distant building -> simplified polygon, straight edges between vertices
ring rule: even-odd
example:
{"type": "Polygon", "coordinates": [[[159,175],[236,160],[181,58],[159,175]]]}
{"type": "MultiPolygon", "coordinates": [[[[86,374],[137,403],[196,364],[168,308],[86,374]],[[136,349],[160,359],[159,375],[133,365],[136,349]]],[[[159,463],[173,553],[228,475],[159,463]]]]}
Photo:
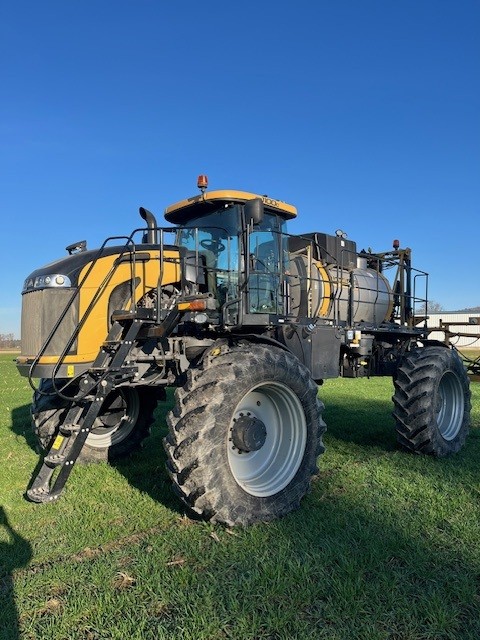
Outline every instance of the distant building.
{"type": "MultiPolygon", "coordinates": [[[[458,336],[452,336],[450,341],[455,347],[470,348],[480,348],[480,312],[442,312],[428,313],[428,327],[440,327],[440,322],[447,323],[461,323],[463,324],[450,326],[451,333],[467,333],[474,337],[458,336]],[[475,318],[478,324],[474,324],[470,322],[470,318],[475,318]]],[[[440,331],[434,331],[428,336],[433,339],[444,341],[445,337],[444,333],[440,331]]]]}

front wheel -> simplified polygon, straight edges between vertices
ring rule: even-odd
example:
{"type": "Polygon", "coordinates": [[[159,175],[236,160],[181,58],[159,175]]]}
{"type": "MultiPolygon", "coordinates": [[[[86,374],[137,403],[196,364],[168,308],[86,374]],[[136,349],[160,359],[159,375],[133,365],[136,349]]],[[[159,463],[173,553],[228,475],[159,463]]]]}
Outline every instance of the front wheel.
{"type": "Polygon", "coordinates": [[[457,352],[449,348],[438,346],[427,346],[408,351],[399,367],[394,382],[395,391],[393,396],[394,408],[393,415],[395,420],[398,440],[401,445],[412,452],[443,456],[458,452],[463,447],[469,431],[471,409],[469,379],[462,361],[457,352]]]}
{"type": "MultiPolygon", "coordinates": [[[[113,390],[106,398],[78,458],[80,462],[112,461],[124,457],[139,447],[150,431],[150,427],[154,420],[153,414],[159,400],[158,391],[154,388],[119,387],[113,390]]],[[[54,393],[54,385],[50,379],[42,379],[38,391],[34,393],[31,410],[32,414],[32,427],[42,450],[48,450],[67,414],[71,403],[54,393]]],[[[60,380],[55,383],[56,388],[61,389],[65,382],[60,380]]]]}
{"type": "Polygon", "coordinates": [[[271,520],[282,516],[296,508],[309,488],[312,476],[317,472],[317,457],[323,452],[322,435],[325,429],[321,414],[323,406],[317,397],[317,388],[306,369],[293,355],[278,348],[243,343],[233,347],[213,345],[200,366],[189,371],[186,386],[176,391],[176,406],[167,418],[169,433],[164,442],[168,460],[167,467],[178,495],[189,508],[205,519],[233,526],[271,520]]]}

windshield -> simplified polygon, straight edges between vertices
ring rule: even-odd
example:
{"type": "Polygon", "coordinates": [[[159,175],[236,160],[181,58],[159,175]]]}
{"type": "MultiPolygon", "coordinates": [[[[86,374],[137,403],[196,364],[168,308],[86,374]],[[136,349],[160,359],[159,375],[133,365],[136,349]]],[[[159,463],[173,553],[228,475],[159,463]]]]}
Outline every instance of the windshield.
{"type": "Polygon", "coordinates": [[[189,220],[178,233],[178,244],[198,253],[205,268],[207,279],[208,291],[214,294],[221,304],[238,297],[239,243],[239,237],[241,232],[240,211],[238,204],[232,206],[224,207],[208,215],[189,220]]]}
{"type": "MultiPolygon", "coordinates": [[[[283,284],[288,265],[287,238],[285,234],[285,222],[275,215],[266,212],[261,222],[248,230],[248,265],[241,264],[241,209],[239,205],[231,205],[219,209],[210,214],[189,220],[178,232],[177,240],[180,245],[199,255],[199,262],[204,268],[207,290],[215,296],[221,305],[233,301],[239,301],[239,273],[244,273],[248,270],[249,275],[247,288],[248,298],[247,308],[249,313],[268,313],[285,314],[285,304],[283,290],[283,284]]],[[[233,304],[228,306],[228,314],[232,321],[237,310],[233,304]]]]}
{"type": "Polygon", "coordinates": [[[215,260],[215,267],[227,270],[238,268],[238,235],[240,226],[237,206],[226,207],[208,215],[189,220],[179,232],[178,244],[194,251],[198,251],[203,254],[209,253],[208,257],[215,260]]]}

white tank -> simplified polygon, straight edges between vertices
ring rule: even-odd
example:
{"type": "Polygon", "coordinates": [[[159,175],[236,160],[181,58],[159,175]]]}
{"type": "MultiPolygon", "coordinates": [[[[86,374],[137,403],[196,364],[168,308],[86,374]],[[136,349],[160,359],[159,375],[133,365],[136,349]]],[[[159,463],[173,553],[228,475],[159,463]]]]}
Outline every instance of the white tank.
{"type": "Polygon", "coordinates": [[[385,321],[391,314],[393,303],[393,294],[389,283],[383,274],[373,269],[358,267],[352,270],[343,270],[334,265],[330,265],[327,270],[331,281],[333,303],[328,317],[341,321],[346,321],[350,319],[348,313],[351,286],[352,288],[352,323],[365,322],[377,325],[385,321]]]}
{"type": "Polygon", "coordinates": [[[366,260],[360,259],[357,267],[351,270],[341,268],[335,265],[325,266],[317,262],[309,261],[305,255],[292,255],[290,262],[290,312],[297,317],[313,317],[318,316],[341,321],[364,322],[378,325],[388,319],[391,313],[393,304],[393,294],[388,280],[380,272],[366,267],[366,260]],[[352,284],[352,318],[348,314],[351,286],[352,284]]]}

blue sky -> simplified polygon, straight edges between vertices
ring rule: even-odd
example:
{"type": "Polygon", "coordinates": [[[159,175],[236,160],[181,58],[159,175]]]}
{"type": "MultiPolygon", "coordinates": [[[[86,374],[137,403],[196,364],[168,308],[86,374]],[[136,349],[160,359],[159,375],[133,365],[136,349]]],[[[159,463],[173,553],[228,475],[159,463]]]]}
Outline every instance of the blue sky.
{"type": "Polygon", "coordinates": [[[196,193],[196,175],[208,173],[211,189],[233,188],[266,194],[298,206],[299,218],[289,226],[292,233],[344,229],[360,248],[390,250],[393,237],[412,248],[414,265],[430,273],[429,296],[449,310],[480,305],[480,37],[480,3],[476,0],[342,0],[168,2],[159,0],[17,1],[0,5],[0,207],[3,228],[0,317],[0,333],[19,333],[22,283],[32,270],[64,255],[66,245],[85,238],[91,248],[110,235],[126,234],[139,225],[138,206],[153,210],[160,221],[165,206],[196,193]]]}

